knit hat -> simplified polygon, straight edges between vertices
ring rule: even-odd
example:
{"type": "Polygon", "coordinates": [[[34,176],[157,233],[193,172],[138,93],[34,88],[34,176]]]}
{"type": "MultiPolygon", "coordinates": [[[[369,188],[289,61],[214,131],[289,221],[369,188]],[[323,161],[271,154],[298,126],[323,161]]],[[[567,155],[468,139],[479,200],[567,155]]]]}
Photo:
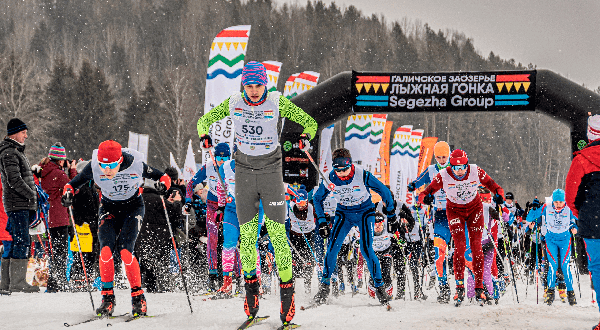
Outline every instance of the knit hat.
{"type": "Polygon", "coordinates": [[[122,149],[121,145],[117,142],[112,140],[107,140],[99,144],[98,151],[98,161],[102,163],[112,163],[118,161],[122,156],[122,149]]]}
{"type": "Polygon", "coordinates": [[[553,202],[559,201],[564,202],[565,200],[565,191],[561,189],[557,189],[553,191],[552,198],[553,202]]]}
{"type": "Polygon", "coordinates": [[[24,122],[17,118],[12,118],[14,119],[10,119],[7,125],[7,134],[8,136],[13,135],[20,132],[24,130],[27,130],[28,128],[24,122]]]}
{"type": "Polygon", "coordinates": [[[438,141],[434,146],[434,154],[436,157],[443,156],[448,157],[450,154],[450,148],[447,142],[443,141],[438,141]]]}
{"type": "Polygon", "coordinates": [[[463,165],[468,164],[468,157],[465,151],[464,151],[460,149],[456,149],[451,153],[450,158],[450,164],[454,166],[455,165],[463,165]]]}
{"type": "Polygon", "coordinates": [[[230,157],[231,154],[230,151],[229,145],[226,143],[220,143],[215,146],[215,152],[214,156],[217,157],[230,157]]]}
{"type": "Polygon", "coordinates": [[[57,160],[65,160],[67,159],[65,149],[60,142],[56,142],[55,144],[50,147],[50,150],[48,156],[50,159],[57,160]]]}
{"type": "Polygon", "coordinates": [[[268,82],[268,78],[267,76],[266,69],[263,64],[255,61],[249,61],[244,67],[242,73],[242,85],[244,86],[252,84],[257,84],[267,86],[268,82]]]}
{"type": "Polygon", "coordinates": [[[600,139],[600,115],[595,115],[593,116],[589,116],[588,119],[587,137],[589,142],[591,142],[595,140],[600,139]]]}

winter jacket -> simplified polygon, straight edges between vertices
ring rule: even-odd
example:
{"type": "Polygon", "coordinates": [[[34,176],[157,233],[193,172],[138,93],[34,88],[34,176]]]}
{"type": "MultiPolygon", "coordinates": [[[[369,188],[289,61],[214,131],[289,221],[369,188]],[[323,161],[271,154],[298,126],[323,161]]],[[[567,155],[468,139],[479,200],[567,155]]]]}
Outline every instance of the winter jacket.
{"type": "Polygon", "coordinates": [[[30,168],[30,164],[24,152],[25,146],[7,137],[0,143],[0,174],[3,187],[3,203],[6,212],[25,210],[37,210],[37,193],[34,184],[33,174],[30,168]]]}
{"type": "MultiPolygon", "coordinates": [[[[59,165],[52,161],[51,161],[43,165],[39,164],[42,168],[41,185],[44,190],[49,196],[50,207],[48,221],[49,228],[53,228],[63,226],[68,226],[70,222],[67,209],[61,203],[61,199],[63,192],[63,187],[69,182],[69,178],[59,165]]],[[[77,173],[75,169],[69,169],[71,179],[75,177],[77,173]]]]}
{"type": "MultiPolygon", "coordinates": [[[[2,199],[0,199],[0,241],[12,241],[12,237],[11,236],[6,229],[8,218],[3,206],[2,199]]],[[[2,184],[0,184],[0,196],[2,196],[2,184]]]]}
{"type": "Polygon", "coordinates": [[[567,204],[577,218],[578,235],[584,238],[589,238],[600,239],[600,219],[597,218],[600,214],[600,140],[596,140],[583,149],[575,153],[575,155],[566,178],[566,183],[565,196],[567,204]]]}

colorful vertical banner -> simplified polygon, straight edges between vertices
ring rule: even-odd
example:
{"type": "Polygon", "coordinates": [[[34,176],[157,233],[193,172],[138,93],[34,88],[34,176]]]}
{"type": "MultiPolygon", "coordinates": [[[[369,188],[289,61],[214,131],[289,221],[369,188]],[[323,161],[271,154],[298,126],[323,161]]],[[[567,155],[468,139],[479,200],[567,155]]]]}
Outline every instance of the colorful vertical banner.
{"type": "MultiPolygon", "coordinates": [[[[407,158],[409,161],[409,172],[407,184],[413,181],[417,178],[418,172],[418,164],[420,152],[420,148],[423,134],[424,131],[421,129],[411,130],[411,136],[409,142],[409,157],[407,158]]],[[[413,200],[412,192],[407,192],[405,203],[412,206],[413,200]]]]}
{"type": "Polygon", "coordinates": [[[418,174],[419,175],[430,165],[433,157],[433,153],[434,147],[437,142],[438,138],[436,137],[427,137],[422,139],[421,144],[419,157],[418,174]]]}
{"type": "Polygon", "coordinates": [[[382,135],[382,139],[377,162],[378,163],[377,168],[380,171],[373,173],[380,178],[380,181],[386,185],[390,185],[390,140],[393,123],[392,121],[386,121],[384,131],[382,135]]]}
{"type": "Polygon", "coordinates": [[[352,115],[348,117],[346,127],[344,147],[350,151],[352,157],[353,163],[364,167],[365,164],[364,160],[369,150],[369,144],[370,146],[369,138],[371,134],[371,128],[372,124],[371,121],[372,115],[352,115]]]}
{"type": "Polygon", "coordinates": [[[332,170],[332,158],[331,141],[334,131],[334,123],[326,128],[323,129],[321,133],[320,149],[319,158],[319,167],[321,171],[326,176],[328,172],[332,170]]]}
{"type": "Polygon", "coordinates": [[[197,170],[196,167],[195,157],[192,146],[192,143],[191,138],[189,141],[184,164],[184,167],[182,171],[183,174],[181,178],[187,181],[191,180],[195,174],[197,170]]]}
{"type": "Polygon", "coordinates": [[[319,77],[320,77],[320,73],[315,72],[311,71],[305,71],[301,73],[297,77],[294,82],[295,87],[292,93],[291,97],[297,96],[311,89],[317,85],[319,77]]]}
{"type": "Polygon", "coordinates": [[[381,178],[381,176],[376,174],[380,172],[380,169],[377,167],[379,158],[379,152],[381,145],[382,138],[387,118],[387,114],[373,114],[371,118],[371,130],[370,135],[368,140],[369,142],[368,148],[369,152],[363,154],[363,167],[367,170],[373,174],[378,178],[381,178]]]}
{"type": "MultiPolygon", "coordinates": [[[[300,74],[301,73],[296,73],[292,75],[287,79],[287,80],[284,87],[284,91],[283,96],[289,99],[291,99],[295,88],[295,80],[300,74]]],[[[295,93],[294,96],[296,95],[295,93]]]]}
{"type": "Polygon", "coordinates": [[[406,201],[408,179],[410,171],[409,141],[411,136],[412,129],[412,125],[405,125],[398,128],[395,133],[391,149],[390,160],[390,188],[396,200],[401,201],[406,201]]]}
{"type": "Polygon", "coordinates": [[[265,61],[261,63],[265,66],[268,78],[268,83],[267,88],[269,92],[272,92],[277,90],[277,85],[280,72],[282,66],[282,62],[272,61],[265,61]]]}
{"type": "MultiPolygon", "coordinates": [[[[227,28],[218,33],[214,39],[210,50],[205,93],[205,102],[204,113],[206,113],[229,97],[234,92],[240,91],[241,78],[251,25],[241,25],[227,28]]],[[[209,132],[215,144],[223,142],[227,142],[232,146],[234,137],[233,130],[233,122],[229,116],[212,125],[209,132]]],[[[208,152],[203,152],[203,163],[205,163],[208,157],[208,152]]]]}

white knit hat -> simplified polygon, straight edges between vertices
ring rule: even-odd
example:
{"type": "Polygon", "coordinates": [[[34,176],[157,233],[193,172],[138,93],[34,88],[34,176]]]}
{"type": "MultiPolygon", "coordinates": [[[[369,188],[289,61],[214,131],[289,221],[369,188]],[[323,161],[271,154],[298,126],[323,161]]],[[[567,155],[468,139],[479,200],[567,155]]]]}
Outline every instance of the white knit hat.
{"type": "Polygon", "coordinates": [[[589,116],[588,119],[587,138],[590,143],[595,140],[600,139],[600,115],[589,116]]]}

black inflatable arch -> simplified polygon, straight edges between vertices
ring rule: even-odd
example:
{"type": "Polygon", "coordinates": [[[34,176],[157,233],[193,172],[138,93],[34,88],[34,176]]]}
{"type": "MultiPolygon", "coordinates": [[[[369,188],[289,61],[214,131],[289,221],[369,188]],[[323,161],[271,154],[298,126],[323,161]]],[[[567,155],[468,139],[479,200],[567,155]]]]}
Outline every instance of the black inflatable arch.
{"type": "MultiPolygon", "coordinates": [[[[525,110],[545,113],[567,124],[571,131],[571,144],[573,152],[577,150],[577,141],[586,140],[587,121],[588,113],[595,114],[600,113],[600,95],[585,88],[549,70],[534,70],[532,71],[472,72],[436,73],[370,73],[347,71],[340,73],[325,81],[308,91],[293,98],[292,101],[313,117],[319,124],[320,129],[338,120],[346,117],[354,113],[377,112],[436,111],[440,112],[457,111],[521,111],[525,110]],[[446,109],[419,107],[410,110],[406,108],[372,107],[368,108],[357,106],[358,94],[357,84],[360,80],[359,76],[382,77],[392,77],[392,82],[412,82],[416,85],[415,78],[420,83],[421,77],[445,77],[450,80],[466,76],[480,77],[484,75],[491,77],[503,75],[511,75],[518,76],[523,73],[530,75],[533,79],[528,89],[530,103],[527,109],[517,106],[500,106],[493,109],[472,107],[450,107],[446,109]],[[416,77],[411,80],[402,77],[416,77]]],[[[294,125],[286,125],[285,129],[287,133],[300,131],[300,126],[294,125]]],[[[387,86],[387,93],[389,98],[391,86],[387,86]]],[[[480,95],[474,97],[484,97],[480,95]]]]}

